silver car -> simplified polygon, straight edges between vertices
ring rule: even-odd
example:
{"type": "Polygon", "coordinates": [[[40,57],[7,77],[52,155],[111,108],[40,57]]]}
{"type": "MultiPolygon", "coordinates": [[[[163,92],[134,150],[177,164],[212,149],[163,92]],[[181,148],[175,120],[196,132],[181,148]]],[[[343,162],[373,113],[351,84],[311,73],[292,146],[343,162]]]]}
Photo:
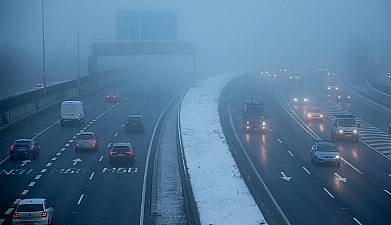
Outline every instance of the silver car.
{"type": "Polygon", "coordinates": [[[96,137],[94,133],[92,132],[80,132],[82,133],[78,133],[76,137],[75,150],[77,152],[84,149],[87,150],[91,150],[98,151],[98,142],[96,137]]]}
{"type": "Polygon", "coordinates": [[[42,225],[47,225],[52,224],[54,211],[53,207],[49,205],[46,199],[38,198],[34,198],[30,199],[24,199],[19,202],[17,207],[12,217],[12,224],[15,225],[33,224],[42,225]]]}
{"type": "Polygon", "coordinates": [[[323,163],[329,163],[336,164],[339,168],[341,164],[341,158],[339,149],[335,141],[329,140],[320,140],[315,142],[311,149],[311,162],[316,163],[314,164],[323,163]]]}

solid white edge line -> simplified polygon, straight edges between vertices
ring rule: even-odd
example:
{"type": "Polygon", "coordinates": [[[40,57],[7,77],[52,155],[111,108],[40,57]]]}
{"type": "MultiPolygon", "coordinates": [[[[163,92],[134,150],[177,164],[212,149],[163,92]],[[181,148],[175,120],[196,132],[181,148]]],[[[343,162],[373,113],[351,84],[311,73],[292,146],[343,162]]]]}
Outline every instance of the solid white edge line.
{"type": "Polygon", "coordinates": [[[77,203],[77,205],[80,205],[82,200],[83,200],[84,196],[84,194],[82,194],[79,199],[77,203]]]}
{"type": "Polygon", "coordinates": [[[148,149],[145,166],[144,169],[143,183],[142,190],[141,202],[140,209],[140,216],[139,225],[144,225],[144,216],[145,204],[146,192],[146,188],[148,169],[150,157],[151,152],[152,148],[153,141],[155,137],[158,126],[164,114],[175,100],[176,100],[178,96],[175,96],[165,107],[162,111],[155,125],[149,144],[148,149]]]}
{"type": "Polygon", "coordinates": [[[353,219],[357,224],[362,225],[362,224],[357,218],[353,218],[353,219]]]}
{"type": "Polygon", "coordinates": [[[321,188],[332,198],[334,199],[335,198],[325,187],[321,188]]]}
{"type": "Polygon", "coordinates": [[[305,171],[307,174],[311,174],[309,170],[304,166],[301,167],[305,170],[305,171]]]}
{"type": "Polygon", "coordinates": [[[22,196],[27,194],[29,191],[30,190],[24,190],[21,194],[22,196]]]}
{"type": "Polygon", "coordinates": [[[6,212],[3,214],[8,215],[14,210],[14,209],[15,208],[8,208],[6,212]]]}
{"type": "Polygon", "coordinates": [[[362,172],[350,163],[342,157],[341,156],[341,160],[348,165],[357,172],[362,175],[364,173],[362,172]]]}
{"type": "Polygon", "coordinates": [[[234,132],[235,137],[237,140],[252,168],[257,177],[260,181],[263,187],[266,191],[268,195],[279,212],[283,219],[287,225],[291,225],[291,224],[287,217],[284,213],[271,192],[262,178],[248,154],[243,144],[236,131],[232,117],[231,103],[232,101],[233,91],[230,95],[228,104],[230,105],[228,106],[229,112],[229,117],[231,126],[234,132]]]}

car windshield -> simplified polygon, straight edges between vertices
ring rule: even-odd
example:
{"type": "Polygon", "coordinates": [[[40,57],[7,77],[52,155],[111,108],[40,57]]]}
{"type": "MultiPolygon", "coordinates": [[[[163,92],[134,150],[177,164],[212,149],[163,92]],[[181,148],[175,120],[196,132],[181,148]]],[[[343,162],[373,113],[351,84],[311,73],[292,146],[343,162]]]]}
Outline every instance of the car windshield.
{"type": "Polygon", "coordinates": [[[78,137],[78,139],[83,140],[88,140],[93,139],[93,134],[79,134],[78,137]]]}
{"type": "Polygon", "coordinates": [[[129,119],[128,117],[128,122],[132,123],[141,122],[141,118],[139,117],[130,117],[129,119]]]}
{"type": "Polygon", "coordinates": [[[114,148],[114,151],[117,152],[121,153],[125,152],[129,152],[130,148],[131,147],[125,146],[118,146],[114,148]]]}
{"type": "Polygon", "coordinates": [[[338,122],[339,126],[348,127],[354,127],[356,126],[356,122],[355,119],[339,119],[338,122]]]}
{"type": "Polygon", "coordinates": [[[321,110],[316,108],[312,108],[314,109],[310,109],[309,112],[310,113],[321,113],[321,110]]]}
{"type": "Polygon", "coordinates": [[[16,141],[14,145],[16,146],[14,147],[26,147],[30,145],[31,144],[33,143],[30,141],[16,141]]]}
{"type": "Polygon", "coordinates": [[[328,82],[328,84],[326,85],[331,86],[337,86],[337,82],[328,82]]]}
{"type": "Polygon", "coordinates": [[[323,142],[318,144],[318,151],[323,152],[338,152],[338,148],[336,144],[335,143],[327,142],[323,142]]]}
{"type": "Polygon", "coordinates": [[[41,204],[23,204],[18,206],[16,211],[19,212],[30,212],[43,211],[44,209],[43,210],[43,205],[41,204]]]}

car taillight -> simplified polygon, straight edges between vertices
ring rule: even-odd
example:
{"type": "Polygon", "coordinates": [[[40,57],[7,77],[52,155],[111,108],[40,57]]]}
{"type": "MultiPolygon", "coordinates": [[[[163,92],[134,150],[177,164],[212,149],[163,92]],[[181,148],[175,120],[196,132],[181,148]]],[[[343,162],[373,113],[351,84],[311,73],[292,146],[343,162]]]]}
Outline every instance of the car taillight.
{"type": "Polygon", "coordinates": [[[92,140],[92,145],[96,145],[96,140],[92,140]]]}
{"type": "Polygon", "coordinates": [[[111,155],[115,155],[117,153],[111,149],[109,151],[110,156],[111,155]]]}
{"type": "Polygon", "coordinates": [[[41,212],[41,217],[47,217],[48,213],[46,211],[42,211],[44,212],[41,212]]]}
{"type": "Polygon", "coordinates": [[[9,148],[12,153],[14,150],[14,145],[12,143],[9,148]]]}
{"type": "Polygon", "coordinates": [[[20,217],[19,213],[14,213],[13,216],[14,219],[16,219],[20,217]]]}

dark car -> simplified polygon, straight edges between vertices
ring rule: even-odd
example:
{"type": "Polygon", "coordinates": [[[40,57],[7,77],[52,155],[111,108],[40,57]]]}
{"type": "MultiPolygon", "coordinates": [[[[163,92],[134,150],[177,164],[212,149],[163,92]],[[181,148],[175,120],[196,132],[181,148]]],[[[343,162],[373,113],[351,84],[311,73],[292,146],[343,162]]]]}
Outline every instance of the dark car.
{"type": "Polygon", "coordinates": [[[125,126],[126,131],[143,131],[144,129],[144,119],[142,115],[131,115],[126,119],[125,126]]]}
{"type": "Polygon", "coordinates": [[[341,164],[341,158],[339,149],[335,141],[329,140],[319,140],[314,143],[314,144],[311,149],[311,162],[318,164],[319,163],[329,163],[337,165],[339,167],[341,164]]]}
{"type": "Polygon", "coordinates": [[[352,100],[351,99],[350,95],[343,93],[342,94],[338,94],[336,97],[336,101],[339,103],[348,103],[352,100]]]}
{"type": "Polygon", "coordinates": [[[115,143],[111,145],[109,149],[109,162],[112,163],[120,161],[130,161],[134,159],[135,157],[135,152],[131,143],[115,143]]]}
{"type": "Polygon", "coordinates": [[[36,158],[39,156],[39,152],[40,148],[39,144],[34,141],[36,140],[30,139],[18,139],[11,145],[10,146],[10,159],[13,160],[21,158],[19,159],[31,159],[36,158]]]}
{"type": "Polygon", "coordinates": [[[108,92],[110,93],[106,94],[105,98],[105,102],[112,103],[110,102],[114,103],[119,101],[119,96],[117,92],[108,92]]]}

